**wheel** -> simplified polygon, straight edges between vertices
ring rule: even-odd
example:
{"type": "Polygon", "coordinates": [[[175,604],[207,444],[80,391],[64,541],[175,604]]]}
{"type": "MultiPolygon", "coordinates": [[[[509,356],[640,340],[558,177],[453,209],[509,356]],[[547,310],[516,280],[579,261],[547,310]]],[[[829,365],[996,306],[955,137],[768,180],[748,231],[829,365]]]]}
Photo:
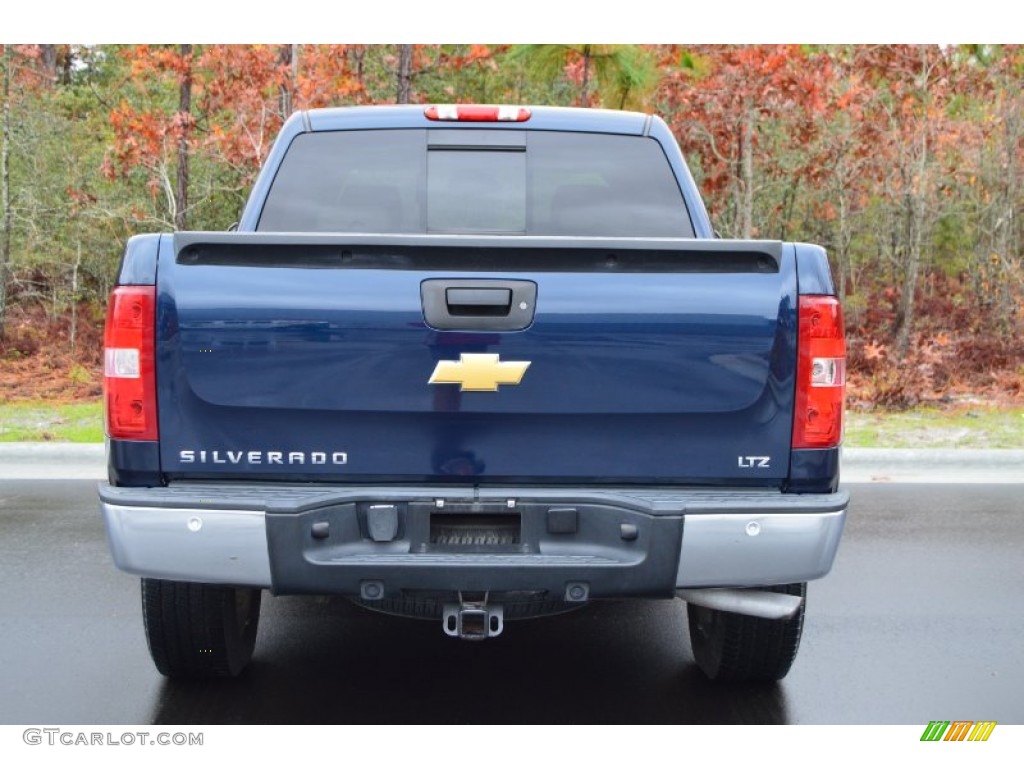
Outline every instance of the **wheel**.
{"type": "Polygon", "coordinates": [[[163,675],[173,678],[233,677],[238,675],[251,659],[255,644],[262,591],[254,589],[143,578],[141,586],[144,625],[150,653],[157,668],[163,675]]]}
{"type": "Polygon", "coordinates": [[[799,646],[806,603],[806,582],[760,588],[766,591],[780,592],[805,598],[797,612],[791,618],[779,620],[759,618],[687,604],[690,641],[697,666],[712,680],[735,682],[767,682],[780,680],[786,676],[795,658],[799,646]]]}

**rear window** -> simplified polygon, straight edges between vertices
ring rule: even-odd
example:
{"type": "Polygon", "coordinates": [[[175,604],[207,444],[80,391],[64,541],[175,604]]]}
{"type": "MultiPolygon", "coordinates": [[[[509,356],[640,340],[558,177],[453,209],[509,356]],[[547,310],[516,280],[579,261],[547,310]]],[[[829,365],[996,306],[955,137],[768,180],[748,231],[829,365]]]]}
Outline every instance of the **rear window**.
{"type": "Polygon", "coordinates": [[[669,163],[657,142],[647,137],[538,131],[458,129],[400,130],[322,132],[304,134],[293,140],[272,185],[258,225],[259,231],[314,232],[505,234],[626,237],[693,237],[693,229],[669,163]]]}

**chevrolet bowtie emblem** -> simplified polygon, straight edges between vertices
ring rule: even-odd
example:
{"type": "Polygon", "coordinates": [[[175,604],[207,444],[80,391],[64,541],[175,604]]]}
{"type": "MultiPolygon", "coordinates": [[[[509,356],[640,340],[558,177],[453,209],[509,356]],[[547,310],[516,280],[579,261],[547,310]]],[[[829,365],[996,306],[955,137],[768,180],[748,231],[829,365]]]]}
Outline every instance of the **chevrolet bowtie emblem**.
{"type": "Polygon", "coordinates": [[[500,384],[511,385],[519,384],[531,362],[500,362],[498,354],[482,354],[462,353],[459,361],[443,360],[438,362],[428,383],[433,384],[460,384],[460,391],[497,391],[500,384]]]}

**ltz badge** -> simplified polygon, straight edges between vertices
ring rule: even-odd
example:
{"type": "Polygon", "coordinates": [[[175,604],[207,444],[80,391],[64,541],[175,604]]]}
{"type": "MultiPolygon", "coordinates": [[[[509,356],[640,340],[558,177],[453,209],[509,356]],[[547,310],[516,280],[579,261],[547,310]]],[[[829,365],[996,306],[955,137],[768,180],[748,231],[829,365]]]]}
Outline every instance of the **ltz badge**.
{"type": "Polygon", "coordinates": [[[460,391],[497,391],[500,385],[518,385],[531,363],[527,361],[515,361],[501,362],[498,354],[486,354],[462,353],[459,361],[443,360],[438,362],[429,380],[428,384],[460,384],[460,391]]]}

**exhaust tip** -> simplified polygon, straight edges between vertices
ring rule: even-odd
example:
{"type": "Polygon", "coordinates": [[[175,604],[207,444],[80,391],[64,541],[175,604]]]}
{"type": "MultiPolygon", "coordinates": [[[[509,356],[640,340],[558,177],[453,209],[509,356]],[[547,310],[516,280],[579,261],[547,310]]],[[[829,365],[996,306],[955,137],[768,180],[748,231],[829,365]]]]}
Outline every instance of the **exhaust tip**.
{"type": "Polygon", "coordinates": [[[766,619],[788,619],[799,610],[804,599],[800,596],[754,589],[722,589],[685,589],[677,590],[677,595],[686,602],[708,608],[766,619]]]}

